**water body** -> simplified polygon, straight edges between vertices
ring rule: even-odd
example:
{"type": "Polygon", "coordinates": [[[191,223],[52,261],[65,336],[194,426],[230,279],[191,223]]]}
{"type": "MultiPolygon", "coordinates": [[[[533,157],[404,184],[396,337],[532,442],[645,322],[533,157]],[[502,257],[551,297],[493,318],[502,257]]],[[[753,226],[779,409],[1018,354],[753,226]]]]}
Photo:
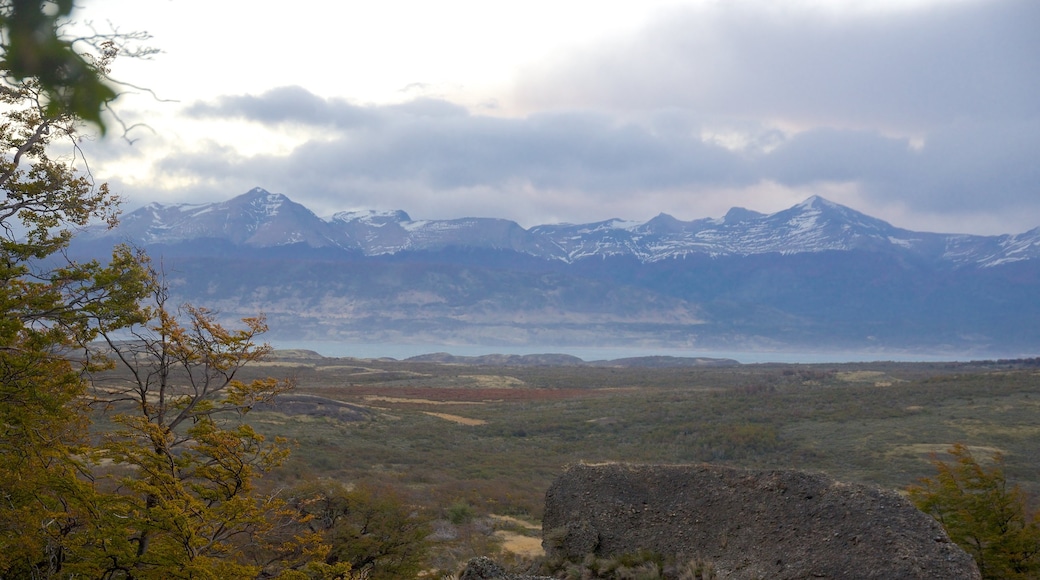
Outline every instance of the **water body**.
{"type": "Polygon", "coordinates": [[[389,344],[349,343],[328,341],[271,341],[272,346],[277,349],[302,349],[314,351],[326,357],[387,358],[401,360],[420,355],[444,352],[457,356],[478,356],[492,354],[520,355],[553,353],[571,355],[586,361],[609,360],[625,358],[653,356],[697,357],[732,359],[745,364],[776,362],[808,364],[827,363],[889,361],[902,362],[942,362],[975,360],[994,357],[944,354],[932,354],[889,352],[736,352],[640,347],[606,347],[505,345],[499,346],[473,345],[389,344]]]}

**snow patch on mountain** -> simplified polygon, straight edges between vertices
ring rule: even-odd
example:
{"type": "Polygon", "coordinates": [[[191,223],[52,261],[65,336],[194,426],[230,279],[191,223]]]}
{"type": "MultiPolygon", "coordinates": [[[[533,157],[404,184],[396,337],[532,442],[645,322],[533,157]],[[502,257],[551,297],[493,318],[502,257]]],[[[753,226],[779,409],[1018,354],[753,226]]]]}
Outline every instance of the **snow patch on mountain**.
{"type": "Polygon", "coordinates": [[[922,233],[905,230],[815,195],[786,210],[769,215],[742,208],[733,208],[722,217],[683,221],[662,213],[645,223],[617,218],[586,224],[548,224],[525,229],[512,221],[493,218],[463,218],[448,220],[414,220],[401,210],[362,210],[338,212],[323,220],[283,195],[257,188],[227,201],[208,204],[150,204],[125,216],[117,230],[92,229],[87,231],[85,238],[117,237],[143,244],[175,243],[202,238],[215,238],[257,247],[305,244],[314,247],[336,247],[369,255],[382,255],[410,251],[436,251],[450,247],[510,250],[545,259],[574,262],[595,257],[628,256],[647,263],[699,254],[713,257],[857,250],[907,253],[952,264],[987,267],[1040,258],[1040,227],[1020,235],[982,236],[922,233]]]}
{"type": "Polygon", "coordinates": [[[332,222],[358,222],[376,227],[380,227],[394,223],[403,223],[412,221],[408,214],[400,210],[357,210],[353,211],[337,212],[325,221],[332,222]]]}

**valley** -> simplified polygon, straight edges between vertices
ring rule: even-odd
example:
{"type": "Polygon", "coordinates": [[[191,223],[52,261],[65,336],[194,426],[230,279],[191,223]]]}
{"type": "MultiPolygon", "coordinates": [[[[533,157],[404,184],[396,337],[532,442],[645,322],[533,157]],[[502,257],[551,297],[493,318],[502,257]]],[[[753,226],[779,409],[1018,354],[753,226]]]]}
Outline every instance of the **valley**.
{"type": "Polygon", "coordinates": [[[286,437],[295,442],[288,463],[263,481],[274,490],[305,481],[325,478],[394,488],[432,515],[444,538],[435,541],[435,559],[445,570],[471,556],[496,554],[507,561],[532,557],[502,552],[511,534],[538,537],[523,526],[538,525],[546,488],[565,466],[581,462],[685,463],[708,462],[748,468],[800,469],[897,490],[933,473],[929,458],[960,441],[984,458],[994,451],[1004,453],[1008,478],[1033,494],[1040,492],[1040,461],[1034,445],[1040,434],[1040,364],[1036,359],[963,363],[861,363],[805,365],[769,364],[656,368],[613,366],[500,366],[317,357],[302,351],[286,351],[262,366],[245,367],[243,378],[292,375],[299,384],[295,392],[244,417],[268,436],[286,437]],[[502,515],[520,519],[524,525],[502,523],[502,515]]]}

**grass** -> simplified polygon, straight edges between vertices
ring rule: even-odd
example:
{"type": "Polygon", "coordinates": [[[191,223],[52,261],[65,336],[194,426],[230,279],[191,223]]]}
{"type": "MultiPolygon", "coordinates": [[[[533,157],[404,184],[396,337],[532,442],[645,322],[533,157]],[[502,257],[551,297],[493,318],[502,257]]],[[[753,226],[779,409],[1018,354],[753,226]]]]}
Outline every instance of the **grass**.
{"type": "Polygon", "coordinates": [[[553,477],[569,463],[587,461],[680,462],[712,461],[750,467],[785,467],[822,471],[839,478],[900,488],[929,473],[928,454],[958,441],[1002,450],[1008,457],[1009,473],[1026,473],[1035,466],[1029,453],[1040,429],[1033,420],[1040,405],[1040,380],[1035,369],[958,364],[752,365],[728,369],[501,368],[366,361],[345,365],[341,359],[324,370],[320,362],[309,369],[294,368],[302,392],[375,407],[373,419],[357,424],[289,418],[281,424],[261,423],[259,427],[299,440],[296,460],[320,474],[354,479],[372,473],[392,473],[419,487],[433,487],[431,493],[499,487],[488,501],[522,497],[522,511],[540,513],[541,495],[553,477]],[[454,423],[451,418],[465,418],[469,424],[454,423]]]}
{"type": "MultiPolygon", "coordinates": [[[[248,369],[242,378],[295,375],[299,393],[360,405],[373,411],[361,420],[348,422],[340,417],[263,411],[247,415],[259,431],[297,441],[289,463],[267,478],[272,487],[318,477],[397,486],[417,504],[438,512],[450,523],[452,506],[468,506],[476,523],[493,513],[539,522],[545,492],[554,477],[572,463],[616,461],[670,463],[707,461],[752,468],[792,468],[822,472],[838,479],[901,489],[933,471],[928,459],[958,441],[986,454],[997,449],[1006,455],[1006,474],[1031,494],[1040,493],[1040,456],[1034,452],[1040,432],[1040,369],[1023,363],[888,363],[812,365],[750,365],[728,368],[645,369],[570,367],[473,367],[378,360],[286,358],[248,369]]],[[[502,531],[517,534],[522,530],[486,524],[445,541],[439,563],[502,543],[502,531]],[[468,549],[450,543],[465,540],[468,549]]]]}

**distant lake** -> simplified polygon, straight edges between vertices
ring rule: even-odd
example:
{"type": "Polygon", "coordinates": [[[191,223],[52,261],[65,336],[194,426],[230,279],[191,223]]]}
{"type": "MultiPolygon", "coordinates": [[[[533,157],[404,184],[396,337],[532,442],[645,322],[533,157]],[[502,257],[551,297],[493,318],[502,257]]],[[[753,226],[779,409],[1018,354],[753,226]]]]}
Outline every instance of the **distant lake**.
{"type": "MultiPolygon", "coordinates": [[[[275,349],[304,349],[314,351],[326,357],[389,358],[401,360],[420,355],[443,352],[458,356],[477,356],[491,354],[519,355],[552,353],[565,354],[589,361],[651,356],[727,358],[747,364],[772,362],[809,364],[818,363],[865,362],[884,361],[907,362],[933,362],[977,360],[995,357],[984,355],[929,354],[892,352],[737,352],[639,347],[520,346],[397,344],[350,343],[327,341],[274,341],[270,342],[275,349]]],[[[1015,354],[1010,356],[998,358],[1014,358],[1015,354]]]]}

